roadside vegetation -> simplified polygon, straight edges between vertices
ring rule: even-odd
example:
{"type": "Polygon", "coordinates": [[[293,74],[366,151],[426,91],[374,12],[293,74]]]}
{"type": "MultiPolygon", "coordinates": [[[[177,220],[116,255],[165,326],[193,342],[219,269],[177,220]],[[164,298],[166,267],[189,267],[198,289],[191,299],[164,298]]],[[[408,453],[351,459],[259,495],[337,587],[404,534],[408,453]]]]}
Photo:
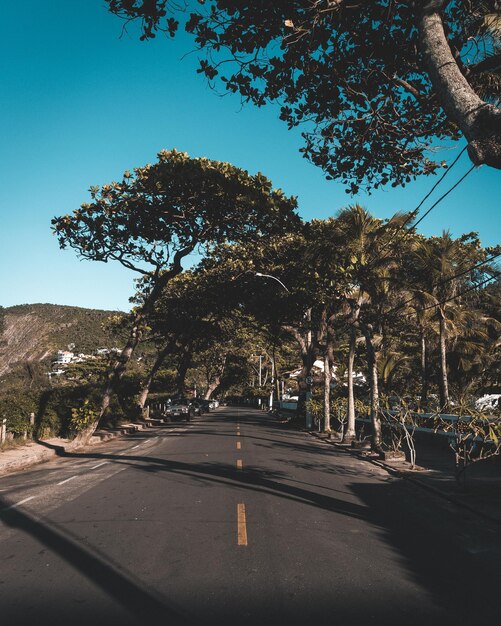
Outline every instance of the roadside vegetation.
{"type": "MultiPolygon", "coordinates": [[[[284,396],[297,398],[296,419],[312,418],[317,429],[350,442],[362,438],[360,419],[375,452],[398,451],[406,442],[414,462],[412,439],[424,416],[434,416],[436,429],[456,428],[456,458],[466,464],[500,451],[501,425],[473,402],[484,394],[500,394],[501,246],[483,247],[475,231],[455,237],[449,231],[428,238],[418,232],[419,222],[479,164],[501,169],[500,61],[499,22],[494,2],[436,1],[409,3],[378,0],[370,3],[324,2],[253,3],[209,1],[184,5],[162,1],[108,0],[108,9],[128,24],[138,21],[143,41],[163,31],[173,37],[181,23],[192,36],[201,55],[199,72],[211,83],[258,106],[276,102],[288,127],[303,125],[304,155],[352,194],[389,185],[404,186],[417,177],[439,175],[433,192],[465,151],[473,165],[420,219],[418,208],[383,221],[358,204],[347,205],[327,219],[304,222],[298,216],[296,198],[288,197],[261,173],[251,174],[231,164],[188,155],[175,149],[159,151],[156,161],[123,173],[121,180],[90,188],[90,200],[72,212],[53,218],[52,227],[61,248],[72,248],[81,259],[122,264],[138,277],[131,314],[111,317],[106,322],[121,339],[121,350],[85,363],[69,365],[57,380],[45,375],[48,366],[29,358],[1,381],[0,415],[5,416],[9,431],[22,436],[69,435],[84,445],[99,425],[146,417],[149,400],[167,395],[240,398],[270,406],[284,396]],[[466,144],[450,167],[435,157],[438,142],[455,142],[463,138],[466,144]],[[443,416],[460,416],[455,424],[443,416]],[[479,451],[480,440],[489,444],[479,451]]],[[[66,334],[88,346],[85,324],[66,334]]],[[[9,319],[0,309],[0,330],[4,331],[9,319]]]]}
{"type": "Polygon", "coordinates": [[[1,413],[7,417],[10,432],[45,437],[51,434],[75,436],[100,425],[144,417],[149,398],[189,395],[261,399],[262,405],[278,399],[285,393],[298,399],[298,417],[309,411],[315,420],[314,427],[348,441],[370,435],[374,450],[399,450],[418,424],[413,413],[470,415],[476,434],[497,443],[501,436],[498,422],[488,426],[474,409],[474,400],[482,395],[500,393],[499,382],[501,311],[501,285],[497,263],[501,248],[483,248],[475,232],[454,239],[449,233],[427,238],[416,232],[406,214],[396,214],[391,220],[380,220],[355,204],[339,211],[333,218],[300,224],[294,216],[281,232],[242,242],[226,241],[212,247],[197,266],[179,273],[164,284],[146,314],[143,305],[153,289],[149,275],[139,282],[131,315],[108,317],[108,328],[123,338],[138,325],[137,311],[142,311],[140,337],[118,380],[112,381],[116,360],[112,353],[83,363],[68,364],[63,376],[47,381],[47,363],[28,364],[2,381],[1,413]],[[110,396],[107,411],[101,416],[103,388],[110,396]],[[355,416],[367,419],[362,433],[355,426],[355,416]]]}

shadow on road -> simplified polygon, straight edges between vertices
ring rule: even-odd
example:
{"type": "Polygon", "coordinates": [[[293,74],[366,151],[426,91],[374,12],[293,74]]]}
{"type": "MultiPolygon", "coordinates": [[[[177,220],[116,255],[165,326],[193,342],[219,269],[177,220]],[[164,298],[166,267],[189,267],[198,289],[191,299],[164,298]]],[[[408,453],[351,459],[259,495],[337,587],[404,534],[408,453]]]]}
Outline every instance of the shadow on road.
{"type": "MultiPolygon", "coordinates": [[[[130,623],[139,624],[171,624],[175,626],[186,626],[191,622],[178,610],[170,606],[151,591],[143,587],[140,582],[133,579],[129,574],[119,570],[106,556],[84,545],[81,539],[73,536],[49,523],[36,518],[25,511],[9,507],[4,500],[0,497],[0,520],[10,527],[31,536],[55,554],[62,558],[136,618],[130,623]]],[[[39,620],[49,617],[45,613],[48,609],[54,614],[54,624],[61,623],[67,618],[71,624],[82,624],[95,617],[100,625],[104,615],[97,613],[92,617],[87,610],[84,615],[80,615],[65,597],[50,598],[44,611],[39,606],[34,614],[23,623],[23,616],[19,614],[12,616],[15,621],[9,622],[4,605],[0,610],[3,624],[47,623],[39,620]]],[[[23,602],[27,603],[30,591],[25,589],[22,593],[27,596],[23,602]]],[[[107,624],[115,624],[111,615],[106,621],[107,624]]],[[[118,623],[124,624],[123,617],[118,623]]]]}
{"type": "MultiPolygon", "coordinates": [[[[383,482],[363,471],[357,472],[353,469],[336,466],[336,452],[301,442],[301,434],[287,432],[293,438],[290,442],[250,436],[272,444],[282,451],[290,450],[291,454],[287,467],[341,476],[354,481],[342,483],[347,491],[334,490],[327,485],[315,485],[295,480],[295,475],[248,466],[242,472],[225,463],[189,463],[166,458],[121,453],[117,454],[95,451],[72,451],[56,450],[57,454],[66,458],[105,460],[132,467],[135,471],[185,477],[208,484],[222,484],[299,503],[348,518],[347,524],[332,516],[332,534],[361,520],[372,528],[399,564],[399,573],[412,583],[411,606],[388,584],[383,595],[376,598],[377,580],[364,589],[354,577],[348,562],[332,570],[332,579],[318,581],[320,598],[316,606],[303,613],[297,603],[283,607],[283,614],[274,616],[274,622],[261,619],[259,624],[332,624],[405,626],[487,624],[498,614],[497,595],[501,581],[501,573],[497,556],[501,554],[498,535],[491,536],[492,555],[488,555],[489,539],[481,530],[478,536],[466,535],[474,526],[463,525],[459,512],[440,506],[404,481],[394,479],[383,482]],[[335,579],[343,576],[350,577],[351,593],[333,603],[329,593],[335,594],[335,579]],[[317,464],[309,454],[317,454],[317,464]],[[338,491],[340,497],[333,496],[332,491],[338,491]],[[418,604],[423,595],[423,607],[418,604]]],[[[124,607],[139,618],[138,606],[143,624],[158,624],[160,614],[162,624],[181,624],[183,618],[179,613],[96,553],[78,543],[76,539],[18,510],[0,511],[0,518],[9,525],[30,534],[65,559],[124,607]],[[144,607],[148,607],[149,615],[144,615],[144,607]]],[[[275,427],[265,415],[240,421],[243,429],[250,422],[267,429],[275,427]]],[[[373,576],[386,577],[380,563],[370,563],[370,553],[367,557],[373,576]]],[[[235,421],[235,416],[209,420],[215,426],[235,421]]],[[[202,426],[197,434],[224,436],[202,426]]],[[[228,623],[250,623],[236,613],[228,623]]],[[[223,608],[219,625],[226,624],[223,608]]],[[[265,613],[264,605],[255,609],[265,613]]],[[[370,551],[370,540],[364,543],[370,551]]]]}

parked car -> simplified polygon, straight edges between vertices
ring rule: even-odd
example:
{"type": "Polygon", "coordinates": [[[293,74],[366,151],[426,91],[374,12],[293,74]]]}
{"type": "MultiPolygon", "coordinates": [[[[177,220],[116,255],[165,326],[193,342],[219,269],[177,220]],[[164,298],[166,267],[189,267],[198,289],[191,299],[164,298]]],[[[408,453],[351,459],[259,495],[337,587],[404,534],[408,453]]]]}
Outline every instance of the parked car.
{"type": "Polygon", "coordinates": [[[181,398],[176,398],[171,400],[171,401],[166,408],[165,413],[166,416],[172,418],[185,418],[188,422],[194,414],[194,410],[189,401],[185,399],[181,398]]]}
{"type": "Polygon", "coordinates": [[[204,411],[208,412],[214,408],[213,403],[211,400],[201,399],[200,402],[202,406],[204,411]]]}
{"type": "Polygon", "coordinates": [[[204,401],[200,399],[196,398],[192,400],[191,399],[190,405],[193,409],[194,415],[196,415],[200,416],[207,410],[204,405],[204,401]]]}

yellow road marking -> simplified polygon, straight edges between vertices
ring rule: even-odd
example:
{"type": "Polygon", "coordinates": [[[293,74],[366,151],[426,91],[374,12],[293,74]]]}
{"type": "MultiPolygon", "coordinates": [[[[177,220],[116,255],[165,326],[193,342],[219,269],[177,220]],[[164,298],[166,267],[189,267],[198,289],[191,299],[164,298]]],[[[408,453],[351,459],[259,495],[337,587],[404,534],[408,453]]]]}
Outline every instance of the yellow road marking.
{"type": "Polygon", "coordinates": [[[236,462],[236,465],[237,469],[241,470],[243,466],[242,464],[242,460],[240,459],[239,458],[236,462]]]}
{"type": "Polygon", "coordinates": [[[237,432],[237,436],[241,436],[239,435],[241,434],[239,430],[237,432]]]}
{"type": "Polygon", "coordinates": [[[241,442],[239,441],[237,442],[236,443],[236,447],[237,449],[241,449],[241,442]]]}
{"type": "Polygon", "coordinates": [[[246,525],[246,521],[245,504],[241,503],[237,505],[237,525],[238,545],[248,546],[246,525]]]}

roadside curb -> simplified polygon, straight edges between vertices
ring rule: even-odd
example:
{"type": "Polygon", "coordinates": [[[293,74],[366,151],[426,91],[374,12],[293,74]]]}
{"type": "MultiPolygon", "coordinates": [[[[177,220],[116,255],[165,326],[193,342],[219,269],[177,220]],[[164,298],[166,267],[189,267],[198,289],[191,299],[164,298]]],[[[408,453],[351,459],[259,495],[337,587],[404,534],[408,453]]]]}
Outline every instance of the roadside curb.
{"type": "Polygon", "coordinates": [[[458,498],[419,478],[419,476],[412,474],[410,470],[399,469],[380,460],[373,457],[363,455],[358,451],[339,444],[339,442],[333,441],[321,436],[317,432],[304,429],[303,431],[314,437],[331,445],[337,450],[345,452],[361,460],[369,462],[380,467],[392,475],[405,479],[418,486],[433,493],[457,506],[465,509],[483,519],[497,525],[501,525],[501,519],[492,516],[475,508],[458,498]]]}
{"type": "MultiPolygon", "coordinates": [[[[58,439],[54,439],[39,443],[35,441],[30,442],[25,445],[0,453],[0,476],[22,470],[54,459],[60,453],[73,451],[78,448],[72,445],[73,441],[58,439]],[[10,459],[1,457],[5,454],[13,457],[10,459]]],[[[131,434],[148,428],[149,424],[127,424],[115,429],[97,431],[91,438],[85,447],[91,447],[107,441],[131,434]]]]}

